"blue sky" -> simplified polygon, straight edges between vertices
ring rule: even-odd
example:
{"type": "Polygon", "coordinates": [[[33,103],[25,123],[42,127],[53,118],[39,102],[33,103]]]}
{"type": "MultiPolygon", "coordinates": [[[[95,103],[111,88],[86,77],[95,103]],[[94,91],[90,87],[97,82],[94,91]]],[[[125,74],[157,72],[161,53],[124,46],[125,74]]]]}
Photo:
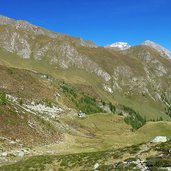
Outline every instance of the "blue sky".
{"type": "Polygon", "coordinates": [[[114,42],[121,41],[127,42],[133,45],[139,44],[145,40],[149,39],[163,45],[167,48],[171,50],[171,0],[0,0],[0,14],[13,18],[18,19],[23,19],[28,21],[32,23],[49,29],[58,32],[69,34],[74,36],[81,37],[88,40],[92,40],[99,45],[103,45],[110,44],[114,42]]]}

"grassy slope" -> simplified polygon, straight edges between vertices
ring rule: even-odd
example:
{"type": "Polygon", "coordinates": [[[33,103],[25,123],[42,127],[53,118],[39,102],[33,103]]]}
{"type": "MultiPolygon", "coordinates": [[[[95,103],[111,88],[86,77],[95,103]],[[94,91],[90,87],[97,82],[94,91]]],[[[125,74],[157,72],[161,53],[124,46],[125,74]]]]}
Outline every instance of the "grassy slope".
{"type": "MultiPolygon", "coordinates": [[[[139,140],[133,139],[129,139],[129,136],[135,135],[136,133],[131,131],[131,127],[125,124],[122,117],[112,114],[96,114],[87,117],[89,118],[82,120],[75,118],[75,120],[68,119],[64,117],[64,122],[67,122],[71,127],[75,127],[81,132],[87,134],[87,138],[86,136],[80,138],[78,137],[75,139],[81,144],[83,140],[88,141],[87,146],[91,146],[91,142],[94,141],[95,146],[98,148],[106,148],[112,146],[112,144],[116,146],[119,145],[131,144],[137,141],[142,141],[141,140],[141,134],[139,140]],[[118,138],[121,134],[123,132],[122,137],[118,138]],[[124,138],[128,136],[127,140],[124,138]],[[110,142],[108,139],[110,136],[110,142]],[[97,146],[99,142],[99,147],[97,146]]],[[[6,84],[8,92],[13,94],[17,96],[20,91],[19,96],[24,96],[27,98],[37,99],[38,98],[48,99],[53,102],[55,90],[59,89],[58,84],[53,85],[49,85],[49,83],[44,82],[38,77],[36,77],[36,74],[32,74],[27,71],[3,67],[1,65],[0,70],[1,68],[0,78],[2,82],[6,84]],[[24,87],[24,91],[19,88],[24,87]]],[[[102,97],[106,97],[106,99],[112,99],[112,97],[106,93],[98,89],[98,81],[97,77],[93,77],[97,79],[93,85],[93,89],[87,82],[80,82],[81,84],[76,87],[82,91],[86,91],[93,95],[92,91],[94,91],[94,87],[97,87],[97,91],[102,97]]],[[[147,138],[143,139],[145,140],[149,140],[148,137],[153,138],[153,136],[157,136],[157,134],[161,134],[161,129],[154,129],[160,131],[155,134],[150,133],[150,130],[147,134],[147,138]]],[[[69,75],[68,72],[65,76],[66,79],[68,79],[69,75]]],[[[138,109],[139,103],[135,103],[138,109]]],[[[90,75],[86,74],[87,78],[88,79],[90,75]]],[[[79,72],[80,76],[84,73],[79,72]]],[[[75,82],[72,82],[72,85],[75,85],[75,82]]],[[[167,126],[165,131],[165,128],[164,134],[167,130],[167,126]]],[[[94,95],[96,96],[96,92],[94,95]]],[[[157,124],[158,123],[152,123],[157,124]]],[[[132,105],[133,101],[131,104],[132,105]]]]}
{"type": "Polygon", "coordinates": [[[55,89],[54,87],[49,85],[49,83],[40,78],[40,76],[37,77],[36,74],[29,72],[25,70],[21,70],[12,68],[8,68],[3,66],[0,66],[0,78],[1,80],[0,85],[1,89],[5,89],[6,93],[8,93],[15,96],[20,97],[24,99],[28,99],[43,100],[47,99],[48,100],[53,101],[54,97],[55,89]]]}
{"type": "MultiPolygon", "coordinates": [[[[64,116],[59,121],[66,124],[70,127],[68,134],[65,134],[65,138],[62,144],[55,144],[49,148],[45,147],[35,147],[36,151],[41,153],[45,153],[50,150],[55,151],[58,153],[68,153],[83,152],[94,151],[105,150],[112,147],[117,148],[140,143],[148,141],[154,138],[155,136],[160,135],[170,136],[171,128],[170,123],[164,122],[153,123],[149,123],[137,131],[133,133],[131,127],[125,124],[122,117],[112,114],[95,114],[86,117],[88,118],[82,120],[76,117],[72,120],[69,114],[68,117],[64,116]]],[[[28,129],[23,129],[26,127],[21,127],[23,131],[28,129]]],[[[14,126],[14,130],[19,128],[14,126]]],[[[14,122],[22,122],[17,120],[14,122]]],[[[14,135],[17,135],[14,131],[14,135]]],[[[2,120],[5,118],[4,115],[2,120]]],[[[25,126],[24,123],[21,123],[25,126]]],[[[20,127],[20,123],[18,126],[20,127]]]]}
{"type": "MultiPolygon", "coordinates": [[[[143,141],[147,141],[151,139],[155,136],[162,134],[162,130],[159,123],[151,123],[157,126],[153,128],[157,131],[152,133],[153,129],[149,130],[144,128],[143,126],[142,131],[132,132],[130,127],[123,122],[123,119],[117,118],[117,115],[107,115],[107,117],[102,115],[93,115],[85,120],[77,121],[66,121],[70,122],[71,126],[76,125],[79,132],[85,133],[87,129],[87,134],[93,135],[95,132],[95,137],[87,137],[85,136],[81,137],[74,135],[67,136],[73,140],[73,146],[76,145],[76,151],[80,151],[85,144],[82,142],[86,142],[86,146],[85,150],[89,149],[90,150],[110,148],[112,145],[116,147],[119,146],[123,146],[136,143],[139,143],[143,141]],[[116,122],[112,122],[111,119],[116,120],[116,122]],[[97,127],[95,129],[94,123],[97,127]],[[80,127],[84,127],[81,130],[80,127]],[[120,120],[118,123],[117,119],[120,120]]],[[[84,90],[84,85],[92,87],[98,93],[102,99],[116,103],[120,103],[133,108],[145,116],[149,119],[153,117],[159,118],[161,115],[165,119],[170,119],[161,112],[159,112],[163,110],[156,104],[152,104],[150,100],[141,98],[138,102],[137,97],[126,97],[122,95],[117,94],[113,96],[103,91],[100,84],[101,80],[93,74],[89,75],[86,71],[71,69],[65,71],[59,70],[61,71],[56,70],[55,72],[54,68],[47,67],[47,63],[44,61],[39,62],[32,60],[27,61],[15,56],[9,56],[5,52],[1,51],[1,61],[9,61],[3,64],[20,68],[26,68],[31,70],[35,70],[43,73],[47,73],[55,77],[66,81],[70,83],[74,86],[79,83],[83,85],[84,90]],[[13,61],[13,57],[16,59],[13,61]]],[[[28,76],[26,77],[18,73],[19,71],[14,75],[11,75],[11,78],[9,80],[16,77],[20,77],[24,79],[27,78],[28,84],[26,81],[25,85],[29,84],[30,81],[28,76]]],[[[44,88],[49,86],[48,84],[44,87],[42,82],[37,81],[36,78],[32,80],[36,84],[32,87],[42,87],[42,92],[44,88]]],[[[47,95],[46,98],[51,98],[54,92],[54,91],[46,89],[47,95]]],[[[1,74],[1,80],[5,80],[7,78],[3,72],[1,74]]],[[[168,135],[167,126],[163,133],[168,135]]],[[[41,98],[41,94],[46,95],[46,94],[40,92],[37,96],[41,98]]],[[[35,91],[31,95],[35,95],[40,91],[35,91]]],[[[19,86],[17,82],[16,87],[17,89],[19,86]]],[[[21,71],[25,73],[24,69],[21,71]]],[[[13,82],[9,81],[13,84],[13,82]]]]}
{"type": "Polygon", "coordinates": [[[133,161],[137,161],[138,158],[142,161],[145,160],[149,169],[157,171],[161,170],[160,167],[164,167],[166,168],[171,166],[171,160],[169,152],[171,146],[171,142],[166,143],[157,144],[141,144],[115,150],[116,149],[111,149],[103,151],[86,153],[81,153],[65,155],[58,155],[60,156],[53,155],[37,156],[29,158],[13,164],[0,167],[0,171],[21,171],[30,170],[35,171],[42,170],[40,171],[57,170],[61,171],[66,170],[71,170],[75,171],[80,170],[89,171],[93,170],[95,164],[97,163],[99,164],[98,171],[127,170],[141,170],[137,165],[129,162],[133,161]],[[162,155],[162,158],[157,156],[162,155]]]}
{"type": "MultiPolygon", "coordinates": [[[[23,68],[43,73],[45,73],[49,74],[58,79],[64,80],[67,82],[74,84],[83,84],[88,85],[94,87],[94,88],[101,97],[103,100],[110,101],[113,103],[119,103],[130,107],[137,111],[148,119],[153,119],[151,118],[157,119],[161,116],[166,120],[171,120],[168,116],[164,114],[164,108],[156,103],[153,102],[150,98],[146,97],[138,96],[138,98],[135,96],[132,97],[126,96],[122,94],[118,94],[110,95],[110,94],[103,91],[101,84],[101,79],[99,78],[94,74],[90,74],[82,70],[71,68],[67,70],[60,70],[56,69],[52,66],[48,68],[46,59],[45,59],[41,61],[36,61],[32,59],[28,60],[22,59],[16,55],[7,53],[2,50],[0,50],[0,60],[1,64],[8,66],[10,66],[20,68],[24,69],[23,68]],[[139,98],[139,103],[138,101],[139,98]]],[[[126,61],[125,56],[117,56],[119,55],[115,53],[113,57],[111,53],[109,53],[109,60],[105,60],[110,61],[112,58],[114,62],[115,57],[119,63],[123,63],[123,59],[125,63],[126,61]]],[[[104,64],[103,59],[99,60],[99,58],[96,59],[96,55],[101,51],[103,52],[104,50],[99,48],[98,50],[90,51],[95,57],[93,55],[93,59],[100,65],[104,64]],[[103,63],[99,63],[99,62],[103,62],[103,63]]],[[[134,59],[135,63],[137,63],[137,58],[136,60],[134,59]]],[[[128,61],[130,66],[130,63],[127,59],[127,63],[128,61]]],[[[109,69],[110,71],[110,67],[105,69],[109,69]]],[[[83,51],[84,49],[80,51],[82,52],[83,51]]],[[[87,48],[85,51],[87,52],[87,48]]],[[[137,64],[134,66],[138,66],[137,64]]],[[[111,68],[112,70],[112,65],[111,68]]]]}
{"type": "MultiPolygon", "coordinates": [[[[60,121],[66,124],[71,128],[69,134],[65,134],[63,143],[46,146],[36,147],[32,150],[37,151],[37,154],[44,154],[44,156],[32,157],[10,166],[0,167],[0,170],[17,171],[24,170],[44,170],[62,168],[70,161],[78,163],[72,166],[74,167],[67,166],[64,170],[79,170],[84,166],[89,171],[89,166],[85,163],[89,162],[91,168],[97,161],[105,160],[106,165],[117,161],[123,161],[122,156],[125,159],[130,157],[134,157],[137,152],[139,151],[139,147],[133,146],[135,147],[128,148],[121,150],[117,150],[115,149],[126,147],[124,146],[136,145],[147,142],[151,140],[156,136],[161,135],[171,138],[170,132],[171,132],[171,122],[155,122],[157,123],[150,122],[138,130],[132,133],[131,127],[125,124],[122,117],[112,114],[98,114],[94,115],[90,115],[85,119],[80,119],[76,117],[72,119],[68,116],[63,116],[60,121]],[[66,154],[61,156],[45,156],[51,152],[54,154],[66,154]],[[55,159],[62,158],[61,160],[63,164],[60,165],[60,162],[55,159]],[[111,155],[117,157],[114,159],[110,159],[111,155]],[[67,156],[67,153],[72,154],[67,156]]],[[[147,154],[150,155],[149,151],[147,154]]]]}
{"type": "Polygon", "coordinates": [[[170,129],[171,123],[169,122],[158,122],[154,123],[150,122],[138,130],[133,132],[132,131],[131,127],[125,124],[122,117],[116,115],[108,114],[95,114],[97,115],[92,115],[87,118],[83,120],[79,120],[72,123],[80,129],[82,128],[82,131],[87,131],[87,134],[91,136],[88,138],[79,138],[78,136],[78,143],[82,142],[82,147],[86,147],[92,146],[91,142],[94,142],[93,146],[98,149],[99,147],[103,149],[104,149],[108,148],[112,146],[117,147],[122,147],[122,146],[135,144],[149,141],[158,135],[163,135],[167,136],[171,138],[170,132],[171,128],[170,129]]]}
{"type": "MultiPolygon", "coordinates": [[[[22,110],[21,108],[13,105],[8,102],[8,104],[6,105],[0,105],[0,126],[1,124],[0,131],[0,136],[3,137],[10,139],[11,141],[20,140],[22,144],[26,145],[27,146],[31,146],[41,144],[53,143],[58,141],[60,139],[61,135],[58,131],[53,128],[48,122],[39,117],[22,110]],[[32,128],[28,123],[33,123],[32,128]]],[[[4,150],[7,148],[4,146],[0,147],[4,150]]]]}
{"type": "Polygon", "coordinates": [[[155,138],[155,137],[160,135],[165,136],[171,138],[170,132],[171,132],[171,122],[149,122],[141,128],[136,131],[132,131],[132,128],[126,124],[124,122],[122,117],[112,114],[96,114],[94,115],[90,115],[85,119],[80,119],[76,117],[73,119],[67,117],[61,118],[61,122],[66,124],[69,129],[67,135],[65,132],[64,141],[62,144],[54,144],[48,147],[36,147],[36,151],[44,152],[45,154],[49,151],[66,154],[67,153],[92,152],[91,151],[107,150],[105,149],[115,148],[115,149],[127,146],[132,145],[148,142],[155,138]]]}
{"type": "Polygon", "coordinates": [[[144,97],[138,96],[128,96],[122,95],[122,96],[119,94],[117,94],[114,96],[117,102],[124,105],[134,109],[137,113],[138,112],[145,117],[146,117],[147,120],[154,119],[159,119],[161,117],[165,120],[166,120],[170,121],[171,119],[169,116],[164,113],[164,106],[162,106],[158,103],[148,99],[144,97]]]}
{"type": "Polygon", "coordinates": [[[61,136],[59,130],[55,129],[51,124],[40,117],[32,114],[22,109],[22,103],[28,100],[33,100],[41,102],[43,101],[52,102],[56,102],[54,97],[54,93],[55,93],[58,87],[55,88],[46,81],[45,81],[35,74],[26,70],[22,70],[0,66],[0,92],[6,92],[6,93],[19,98],[18,102],[21,102],[20,106],[8,100],[8,103],[5,105],[0,104],[0,136],[8,138],[15,141],[17,139],[21,140],[23,144],[28,145],[32,145],[44,143],[50,143],[55,142],[59,140],[61,136]],[[29,122],[33,124],[33,127],[29,126],[29,122]]]}

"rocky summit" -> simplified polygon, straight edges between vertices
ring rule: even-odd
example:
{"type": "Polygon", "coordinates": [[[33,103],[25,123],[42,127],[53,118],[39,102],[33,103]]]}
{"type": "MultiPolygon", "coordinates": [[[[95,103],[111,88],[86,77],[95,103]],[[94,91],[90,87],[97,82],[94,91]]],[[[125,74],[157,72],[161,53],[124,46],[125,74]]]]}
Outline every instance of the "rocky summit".
{"type": "Polygon", "coordinates": [[[170,157],[171,119],[171,52],[160,45],[149,40],[139,45],[133,46],[123,42],[118,42],[104,47],[96,45],[94,42],[64,34],[56,33],[32,24],[23,20],[15,20],[4,16],[0,16],[0,133],[0,170],[6,171],[10,170],[15,171],[26,170],[87,170],[143,170],[170,169],[171,165],[170,157]]]}

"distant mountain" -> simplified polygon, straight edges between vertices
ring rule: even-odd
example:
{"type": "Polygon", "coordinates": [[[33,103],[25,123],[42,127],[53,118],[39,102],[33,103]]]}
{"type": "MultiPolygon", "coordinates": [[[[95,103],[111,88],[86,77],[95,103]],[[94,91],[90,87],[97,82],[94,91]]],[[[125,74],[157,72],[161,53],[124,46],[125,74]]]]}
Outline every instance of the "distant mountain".
{"type": "Polygon", "coordinates": [[[110,45],[104,46],[107,48],[113,48],[121,50],[125,50],[130,48],[131,47],[128,43],[122,42],[118,42],[114,43],[110,45]]]}

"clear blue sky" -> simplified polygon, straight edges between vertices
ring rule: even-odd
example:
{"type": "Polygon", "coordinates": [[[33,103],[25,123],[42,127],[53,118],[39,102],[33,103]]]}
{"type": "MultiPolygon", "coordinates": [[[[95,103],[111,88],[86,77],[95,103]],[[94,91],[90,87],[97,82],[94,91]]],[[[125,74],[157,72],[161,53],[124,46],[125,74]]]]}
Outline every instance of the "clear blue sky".
{"type": "Polygon", "coordinates": [[[92,40],[99,45],[103,45],[110,44],[117,41],[122,41],[127,42],[133,45],[138,44],[142,42],[147,39],[149,39],[163,45],[171,50],[171,0],[0,0],[0,14],[13,18],[18,19],[23,19],[28,21],[32,23],[49,29],[54,31],[68,34],[90,40],[92,40]]]}

